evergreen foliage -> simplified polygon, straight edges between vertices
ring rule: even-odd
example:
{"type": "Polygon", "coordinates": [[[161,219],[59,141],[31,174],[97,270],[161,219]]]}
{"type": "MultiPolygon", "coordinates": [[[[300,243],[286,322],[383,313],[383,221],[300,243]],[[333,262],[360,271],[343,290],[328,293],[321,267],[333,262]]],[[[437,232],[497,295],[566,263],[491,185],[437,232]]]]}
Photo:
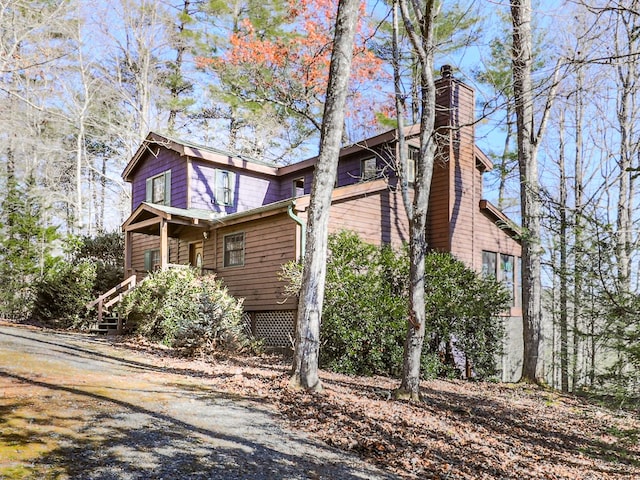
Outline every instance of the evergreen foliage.
{"type": "MultiPolygon", "coordinates": [[[[397,252],[388,246],[378,247],[363,242],[355,233],[343,231],[329,236],[329,255],[327,261],[327,279],[321,329],[320,363],[322,367],[343,373],[371,375],[377,374],[399,376],[402,363],[408,305],[408,256],[405,250],[397,252]]],[[[427,342],[421,359],[423,375],[427,377],[455,374],[453,352],[458,351],[466,359],[477,377],[486,377],[495,373],[495,357],[501,350],[503,331],[502,322],[495,317],[508,306],[509,294],[496,280],[481,277],[449,254],[429,253],[426,262],[427,287],[425,291],[427,326],[427,342]]],[[[296,294],[300,281],[301,265],[290,263],[283,267],[282,278],[289,281],[288,294],[296,294]]]]}
{"type": "Polygon", "coordinates": [[[32,284],[40,279],[44,273],[56,261],[51,253],[53,242],[58,238],[57,227],[46,226],[44,220],[44,210],[33,194],[33,180],[28,181],[25,185],[20,185],[12,179],[8,179],[6,195],[0,207],[0,316],[19,318],[26,316],[32,306],[33,298],[32,284]]]}
{"type": "Polygon", "coordinates": [[[34,301],[31,318],[41,324],[58,328],[69,328],[79,325],[85,312],[85,305],[94,298],[93,287],[96,281],[97,264],[88,261],[82,261],[77,263],[59,262],[47,271],[42,279],[34,285],[34,301]]]}
{"type": "Polygon", "coordinates": [[[60,256],[49,268],[45,269],[41,278],[32,285],[34,301],[31,311],[31,319],[51,327],[66,328],[79,325],[86,314],[85,305],[96,297],[119,283],[123,276],[123,256],[124,248],[122,236],[118,231],[93,237],[70,237],[65,242],[66,256],[65,262],[60,256]]]}
{"type": "Polygon", "coordinates": [[[152,273],[128,295],[124,297],[119,307],[120,313],[126,316],[128,325],[133,327],[135,332],[148,338],[182,350],[185,354],[210,353],[220,350],[240,351],[252,346],[242,319],[242,301],[230,296],[223,284],[212,276],[199,276],[192,268],[170,269],[152,273]]]}

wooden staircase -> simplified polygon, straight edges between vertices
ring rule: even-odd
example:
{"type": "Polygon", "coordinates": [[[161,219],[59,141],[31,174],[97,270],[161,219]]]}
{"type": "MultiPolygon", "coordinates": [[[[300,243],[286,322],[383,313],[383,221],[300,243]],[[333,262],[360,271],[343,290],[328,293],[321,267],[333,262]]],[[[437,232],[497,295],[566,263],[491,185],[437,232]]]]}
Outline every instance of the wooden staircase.
{"type": "Polygon", "coordinates": [[[118,335],[124,333],[126,329],[125,320],[116,312],[111,309],[117,303],[136,286],[136,275],[134,274],[105,293],[92,302],[86,305],[87,309],[97,308],[97,321],[90,326],[91,333],[118,335]]]}

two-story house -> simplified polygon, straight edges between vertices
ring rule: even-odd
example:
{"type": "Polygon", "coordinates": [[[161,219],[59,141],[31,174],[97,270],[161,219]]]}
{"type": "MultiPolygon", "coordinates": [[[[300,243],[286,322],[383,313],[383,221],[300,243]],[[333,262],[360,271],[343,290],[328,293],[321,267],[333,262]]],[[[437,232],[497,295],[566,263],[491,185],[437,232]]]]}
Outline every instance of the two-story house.
{"type": "MultiPolygon", "coordinates": [[[[188,264],[217,275],[227,286],[231,294],[244,298],[245,315],[255,334],[265,339],[266,345],[290,345],[294,330],[296,301],[285,298],[279,275],[281,265],[304,256],[305,221],[316,158],[285,166],[278,166],[230,154],[216,149],[150,133],[124,170],[123,178],[132,184],[132,213],[124,224],[126,273],[140,276],[153,269],[188,264]]],[[[510,351],[519,352],[521,323],[519,270],[521,249],[512,222],[482,197],[482,174],[492,167],[491,162],[475,144],[474,91],[447,73],[437,81],[438,99],[439,154],[434,171],[429,212],[428,237],[431,249],[450,252],[476,270],[495,275],[509,286],[513,294],[513,307],[505,318],[508,324],[510,351]]],[[[342,149],[330,215],[330,231],[353,230],[370,243],[399,245],[408,240],[408,224],[395,167],[398,146],[397,131],[392,130],[342,149]]],[[[508,380],[518,377],[521,353],[514,353],[503,359],[503,379],[508,380]]],[[[411,160],[417,151],[417,127],[405,131],[410,162],[407,174],[412,175],[411,160]]]]}

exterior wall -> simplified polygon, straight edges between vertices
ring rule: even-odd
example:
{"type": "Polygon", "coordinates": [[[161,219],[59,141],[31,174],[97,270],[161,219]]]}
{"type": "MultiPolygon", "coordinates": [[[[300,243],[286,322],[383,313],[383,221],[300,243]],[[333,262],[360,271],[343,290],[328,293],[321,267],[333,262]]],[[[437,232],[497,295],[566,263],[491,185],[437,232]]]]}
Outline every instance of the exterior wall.
{"type": "Polygon", "coordinates": [[[334,202],[330,209],[329,232],[334,233],[341,230],[351,230],[357,232],[364,241],[375,245],[390,244],[398,248],[404,243],[409,241],[409,226],[400,191],[392,191],[385,189],[374,193],[334,202]]]}
{"type": "Polygon", "coordinates": [[[217,167],[209,163],[193,159],[192,163],[191,194],[191,208],[220,211],[230,214],[245,211],[275,202],[281,199],[280,194],[280,185],[277,179],[237,170],[225,166],[217,167]],[[236,173],[235,179],[236,183],[234,190],[234,206],[226,207],[213,204],[215,181],[215,168],[232,171],[236,173]]]}
{"type": "MultiPolygon", "coordinates": [[[[297,224],[285,213],[228,227],[216,229],[215,252],[215,267],[218,277],[223,280],[232,295],[245,299],[244,307],[246,311],[291,310],[298,307],[294,299],[285,300],[283,293],[284,283],[277,278],[283,264],[296,258],[297,224]],[[244,232],[245,238],[244,265],[224,268],[223,263],[223,244],[225,235],[244,232]]],[[[211,259],[205,252],[205,261],[207,265],[211,259]]],[[[210,250],[207,244],[206,251],[210,250]]]]}
{"type": "MultiPolygon", "coordinates": [[[[144,254],[146,250],[160,249],[160,237],[158,236],[135,233],[132,236],[132,263],[131,267],[138,277],[138,280],[146,275],[144,260],[144,254]]],[[[179,241],[173,238],[169,238],[169,263],[181,264],[180,260],[181,256],[179,241]]]]}
{"type": "Polygon", "coordinates": [[[154,154],[148,153],[138,166],[132,184],[132,211],[145,201],[146,191],[146,180],[167,170],[171,170],[171,182],[172,186],[171,195],[171,206],[181,208],[188,208],[187,201],[187,161],[174,151],[166,148],[153,145],[149,148],[152,148],[154,154]]]}
{"type": "MultiPolygon", "coordinates": [[[[409,241],[409,224],[400,191],[389,187],[384,179],[363,182],[334,189],[329,221],[329,233],[335,233],[341,230],[349,230],[358,233],[363,240],[376,245],[390,244],[398,248],[404,243],[409,241]]],[[[299,199],[296,204],[296,208],[300,211],[299,216],[306,221],[310,196],[306,196],[299,199]]]]}
{"type": "Polygon", "coordinates": [[[279,187],[278,194],[279,192],[279,200],[282,200],[293,197],[293,181],[302,178],[304,179],[304,194],[310,194],[312,182],[313,182],[313,168],[309,168],[283,176],[278,179],[279,187]]]}
{"type": "MultiPolygon", "coordinates": [[[[427,224],[427,240],[430,248],[439,251],[450,251],[450,229],[449,214],[450,198],[448,194],[450,187],[449,169],[448,164],[442,161],[437,161],[434,165],[430,194],[427,224]]],[[[439,158],[443,153],[441,152],[448,150],[448,144],[441,148],[439,158]]]]}

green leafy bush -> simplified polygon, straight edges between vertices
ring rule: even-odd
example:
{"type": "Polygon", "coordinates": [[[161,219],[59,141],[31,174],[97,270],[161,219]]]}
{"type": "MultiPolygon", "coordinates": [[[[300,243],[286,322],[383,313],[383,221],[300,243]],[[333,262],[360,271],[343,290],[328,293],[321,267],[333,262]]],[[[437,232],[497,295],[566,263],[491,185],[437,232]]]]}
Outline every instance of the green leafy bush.
{"type": "Polygon", "coordinates": [[[503,322],[496,319],[497,315],[508,307],[510,300],[510,295],[503,285],[492,278],[484,278],[455,258],[451,254],[433,252],[428,254],[425,260],[426,283],[425,290],[426,328],[425,349],[427,353],[438,354],[444,359],[441,374],[449,374],[454,361],[456,351],[460,352],[466,363],[478,377],[487,377],[496,373],[496,356],[502,353],[502,341],[504,334],[503,322]]]}
{"type": "Polygon", "coordinates": [[[47,270],[43,278],[38,281],[35,286],[35,298],[31,315],[33,320],[51,327],[64,328],[75,326],[79,323],[85,310],[84,306],[93,299],[93,287],[96,277],[96,265],[88,261],[76,263],[59,262],[47,270]]]}
{"type": "Polygon", "coordinates": [[[223,284],[212,276],[199,277],[193,269],[181,268],[155,272],[151,274],[120,302],[119,311],[127,318],[127,325],[137,333],[151,339],[182,350],[185,354],[193,354],[197,352],[208,353],[221,349],[239,351],[249,347],[251,343],[242,320],[242,301],[230,296],[223,284]]]}
{"type": "MultiPolygon", "coordinates": [[[[327,261],[327,275],[321,329],[320,365],[331,370],[352,374],[382,374],[396,376],[401,372],[407,327],[409,262],[406,250],[396,251],[387,246],[378,247],[365,243],[354,232],[340,232],[329,237],[329,255],[327,261]]],[[[462,354],[476,375],[481,377],[493,374],[495,370],[495,356],[499,353],[502,344],[503,326],[496,316],[508,306],[509,296],[505,289],[493,279],[483,278],[449,254],[429,253],[426,259],[426,283],[425,294],[427,330],[422,359],[422,376],[429,378],[459,374],[454,365],[455,353],[462,354]]],[[[290,262],[283,267],[282,278],[289,281],[288,294],[296,294],[300,287],[302,266],[290,262]]]]}

